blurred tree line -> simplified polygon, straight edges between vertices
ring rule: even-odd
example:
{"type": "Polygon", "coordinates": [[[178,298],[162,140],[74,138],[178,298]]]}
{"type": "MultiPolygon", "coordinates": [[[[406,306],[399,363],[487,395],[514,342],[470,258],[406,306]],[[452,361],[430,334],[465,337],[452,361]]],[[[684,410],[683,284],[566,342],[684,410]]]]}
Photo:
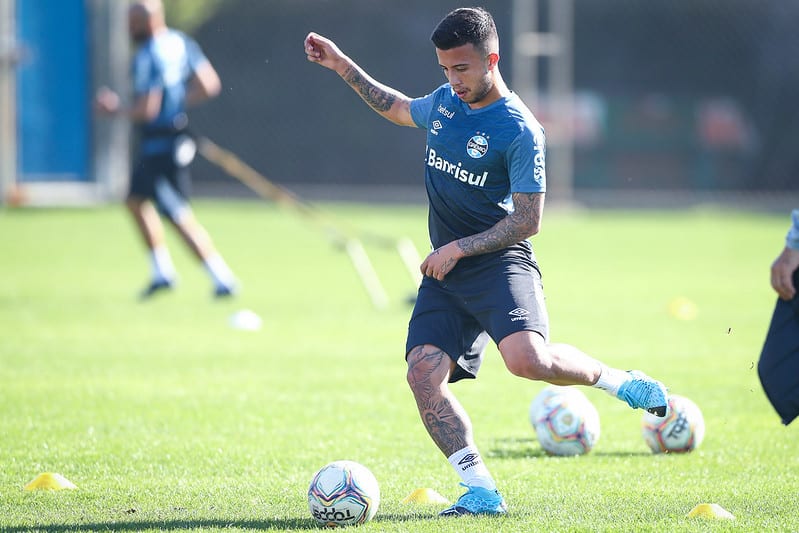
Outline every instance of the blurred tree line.
{"type": "MultiPolygon", "coordinates": [[[[575,0],[574,75],[580,136],[576,139],[575,184],[585,188],[798,190],[799,154],[792,141],[799,136],[799,114],[792,98],[799,87],[799,70],[793,63],[799,51],[799,33],[793,28],[799,17],[799,3],[780,0],[697,0],[693,2],[644,2],[637,0],[575,0]]],[[[301,42],[310,30],[327,35],[377,79],[412,96],[422,96],[444,82],[429,36],[437,22],[450,10],[464,4],[452,0],[387,2],[350,0],[165,0],[170,23],[193,33],[221,74],[225,90],[219,99],[192,114],[194,128],[235,151],[256,168],[277,181],[331,184],[421,184],[425,131],[396,127],[372,113],[335,74],[306,61],[301,42]]],[[[500,31],[503,74],[513,87],[511,60],[512,0],[486,0],[480,3],[493,13],[500,31]]],[[[197,179],[225,180],[218,171],[200,162],[197,179]]],[[[557,168],[550,168],[549,179],[557,179],[557,168]]],[[[542,122],[558,121],[542,112],[542,122]]]]}
{"type": "Polygon", "coordinates": [[[221,7],[223,0],[164,0],[164,8],[165,14],[170,25],[187,33],[193,33],[197,27],[205,22],[215,14],[217,10],[221,7]]]}

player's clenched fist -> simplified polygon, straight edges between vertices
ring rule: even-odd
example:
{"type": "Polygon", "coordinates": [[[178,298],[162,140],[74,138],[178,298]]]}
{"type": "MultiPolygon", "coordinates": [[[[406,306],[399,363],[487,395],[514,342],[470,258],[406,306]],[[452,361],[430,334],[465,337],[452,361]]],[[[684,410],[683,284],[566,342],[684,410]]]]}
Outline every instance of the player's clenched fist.
{"type": "Polygon", "coordinates": [[[338,66],[343,63],[344,55],[334,42],[318,34],[311,32],[307,36],[304,42],[305,50],[308,60],[322,65],[336,71],[338,66]]]}

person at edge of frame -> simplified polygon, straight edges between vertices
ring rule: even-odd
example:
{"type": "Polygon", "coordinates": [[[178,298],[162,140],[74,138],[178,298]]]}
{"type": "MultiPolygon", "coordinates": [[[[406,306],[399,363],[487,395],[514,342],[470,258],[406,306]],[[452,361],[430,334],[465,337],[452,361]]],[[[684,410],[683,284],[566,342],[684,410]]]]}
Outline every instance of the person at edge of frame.
{"type": "Polygon", "coordinates": [[[785,247],[771,265],[771,284],[778,296],[758,363],[758,375],[768,399],[786,426],[799,416],[799,296],[796,291],[799,286],[799,209],[793,209],[792,214],[792,224],[785,239],[785,247]]]}

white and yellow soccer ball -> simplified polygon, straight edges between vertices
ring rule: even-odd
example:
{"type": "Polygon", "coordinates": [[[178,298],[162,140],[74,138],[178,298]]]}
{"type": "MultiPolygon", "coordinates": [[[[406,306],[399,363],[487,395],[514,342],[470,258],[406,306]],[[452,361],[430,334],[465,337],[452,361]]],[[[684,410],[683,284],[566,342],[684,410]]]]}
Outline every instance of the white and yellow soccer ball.
{"type": "Polygon", "coordinates": [[[314,519],[322,526],[335,527],[357,525],[371,520],[376,513],[380,502],[379,486],[375,477],[365,466],[353,461],[340,460],[330,463],[318,470],[311,481],[307,493],[309,509],[314,519]]]}
{"type": "Polygon", "coordinates": [[[653,453],[682,453],[692,451],[703,442],[705,431],[705,425],[702,413],[698,406],[688,398],[677,395],[670,395],[665,416],[661,418],[649,413],[644,413],[642,420],[642,434],[645,441],[653,453]]]}
{"type": "Polygon", "coordinates": [[[600,420],[597,410],[584,393],[573,387],[564,387],[551,385],[543,389],[530,405],[529,418],[542,447],[548,455],[567,456],[581,455],[590,452],[598,441],[600,434],[600,420]]]}

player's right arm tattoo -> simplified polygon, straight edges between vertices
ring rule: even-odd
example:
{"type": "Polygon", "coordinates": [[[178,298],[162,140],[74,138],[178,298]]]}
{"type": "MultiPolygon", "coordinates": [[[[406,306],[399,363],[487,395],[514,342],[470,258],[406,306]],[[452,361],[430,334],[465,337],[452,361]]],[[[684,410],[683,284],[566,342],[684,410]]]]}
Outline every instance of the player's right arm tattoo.
{"type": "Polygon", "coordinates": [[[357,67],[350,65],[341,76],[361,97],[372,109],[379,113],[384,113],[390,110],[397,97],[375,82],[362,74],[357,67]]]}

